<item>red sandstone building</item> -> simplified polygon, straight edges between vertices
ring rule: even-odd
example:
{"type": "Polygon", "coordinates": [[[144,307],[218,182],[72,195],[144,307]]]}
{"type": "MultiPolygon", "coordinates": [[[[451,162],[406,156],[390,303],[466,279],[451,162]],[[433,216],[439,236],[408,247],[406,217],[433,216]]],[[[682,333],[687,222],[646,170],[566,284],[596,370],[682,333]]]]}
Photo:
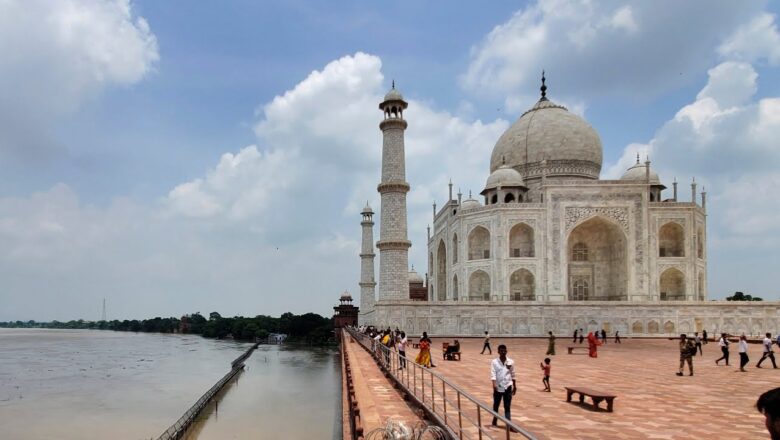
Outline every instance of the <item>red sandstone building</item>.
{"type": "Polygon", "coordinates": [[[334,327],[337,329],[347,326],[357,326],[358,320],[358,314],[359,308],[352,305],[352,296],[346,291],[340,296],[340,304],[334,308],[335,313],[334,316],[334,327]]]}

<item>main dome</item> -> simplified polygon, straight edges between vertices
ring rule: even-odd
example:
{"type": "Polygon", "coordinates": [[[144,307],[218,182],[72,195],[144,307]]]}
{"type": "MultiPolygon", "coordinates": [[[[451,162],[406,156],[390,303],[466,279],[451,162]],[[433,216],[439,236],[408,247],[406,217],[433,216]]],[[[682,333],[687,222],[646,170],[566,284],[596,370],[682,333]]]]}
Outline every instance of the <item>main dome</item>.
{"type": "Polygon", "coordinates": [[[500,138],[493,149],[490,166],[491,174],[504,164],[521,172],[525,180],[542,176],[542,161],[546,160],[547,176],[574,176],[598,179],[602,164],[602,145],[598,133],[585,121],[562,106],[556,104],[543,97],[530,109],[523,114],[500,138]]]}

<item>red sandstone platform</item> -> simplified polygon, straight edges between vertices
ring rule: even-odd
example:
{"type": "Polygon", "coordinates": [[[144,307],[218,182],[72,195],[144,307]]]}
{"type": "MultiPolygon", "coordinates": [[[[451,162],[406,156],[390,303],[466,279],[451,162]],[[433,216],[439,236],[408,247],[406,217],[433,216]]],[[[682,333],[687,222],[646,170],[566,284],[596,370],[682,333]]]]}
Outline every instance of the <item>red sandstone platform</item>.
{"type": "MultiPolygon", "coordinates": [[[[584,354],[566,355],[566,346],[571,345],[571,338],[559,338],[556,345],[557,356],[552,356],[552,393],[542,392],[542,374],[538,364],[546,357],[547,341],[540,339],[509,339],[493,338],[493,356],[480,355],[481,340],[461,340],[462,361],[444,361],[439,357],[434,370],[486,403],[492,404],[492,393],[489,376],[490,360],[497,356],[496,347],[502,343],[508,345],[509,355],[516,361],[518,390],[512,405],[513,420],[542,438],[565,439],[767,439],[763,416],[754,409],[755,400],[762,392],[780,385],[780,369],[775,370],[765,361],[760,370],[754,366],[760,355],[761,346],[751,344],[749,351],[751,362],[746,373],[737,372],[738,354],[731,352],[730,366],[716,366],[714,360],[721,355],[717,344],[704,345],[704,356],[694,358],[694,376],[675,376],[679,363],[677,341],[624,339],[622,344],[609,343],[599,348],[598,358],[591,358],[584,354]],[[567,403],[565,386],[582,386],[616,394],[613,413],[594,411],[589,404],[567,403]]],[[[394,392],[371,358],[355,344],[350,344],[350,354],[356,352],[362,372],[368,380],[368,387],[362,392],[373,394],[375,413],[383,412],[402,417],[412,417],[403,402],[385,403],[394,400],[394,392]]],[[[439,348],[444,340],[436,338],[431,346],[439,348]]],[[[413,349],[407,353],[413,358],[418,352],[413,349]]]]}
{"type": "Polygon", "coordinates": [[[388,418],[405,423],[408,426],[413,426],[421,420],[418,416],[407,404],[392,384],[384,375],[372,357],[356,342],[349,342],[351,338],[347,337],[345,345],[353,370],[353,380],[356,395],[360,408],[364,430],[365,434],[378,427],[384,426],[388,418]]]}

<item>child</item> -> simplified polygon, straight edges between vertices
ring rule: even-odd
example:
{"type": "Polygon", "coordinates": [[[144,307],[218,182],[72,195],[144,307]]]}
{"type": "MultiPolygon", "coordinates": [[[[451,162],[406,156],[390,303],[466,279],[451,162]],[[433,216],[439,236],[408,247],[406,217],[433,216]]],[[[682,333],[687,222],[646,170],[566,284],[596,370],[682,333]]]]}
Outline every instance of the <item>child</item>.
{"type": "Polygon", "coordinates": [[[543,383],[545,387],[544,391],[551,392],[550,384],[549,380],[551,367],[550,362],[551,362],[550,358],[545,358],[543,363],[540,363],[540,366],[543,371],[544,375],[543,379],[543,383]]]}

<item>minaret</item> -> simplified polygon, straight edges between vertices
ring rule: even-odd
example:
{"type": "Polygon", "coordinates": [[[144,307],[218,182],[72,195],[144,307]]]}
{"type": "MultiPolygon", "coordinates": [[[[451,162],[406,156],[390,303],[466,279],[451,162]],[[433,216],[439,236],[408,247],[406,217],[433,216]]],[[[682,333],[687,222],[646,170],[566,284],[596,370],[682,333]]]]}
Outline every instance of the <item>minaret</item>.
{"type": "Polygon", "coordinates": [[[408,123],[403,118],[403,111],[409,105],[404,101],[400,92],[396,90],[393,82],[393,87],[378,106],[383,111],[384,120],[378,125],[383,134],[382,169],[381,181],[377,188],[381,196],[380,239],[376,244],[380,254],[379,301],[390,300],[409,300],[408,265],[408,249],[412,246],[407,237],[407,218],[406,193],[411,189],[405,178],[405,162],[404,133],[408,123]]]}
{"type": "Polygon", "coordinates": [[[374,244],[373,235],[373,212],[368,203],[361,213],[362,217],[361,225],[362,227],[362,244],[360,256],[361,260],[361,275],[359,284],[360,288],[360,324],[373,324],[371,317],[366,320],[365,315],[374,311],[375,293],[374,259],[375,255],[373,249],[374,244]]]}

